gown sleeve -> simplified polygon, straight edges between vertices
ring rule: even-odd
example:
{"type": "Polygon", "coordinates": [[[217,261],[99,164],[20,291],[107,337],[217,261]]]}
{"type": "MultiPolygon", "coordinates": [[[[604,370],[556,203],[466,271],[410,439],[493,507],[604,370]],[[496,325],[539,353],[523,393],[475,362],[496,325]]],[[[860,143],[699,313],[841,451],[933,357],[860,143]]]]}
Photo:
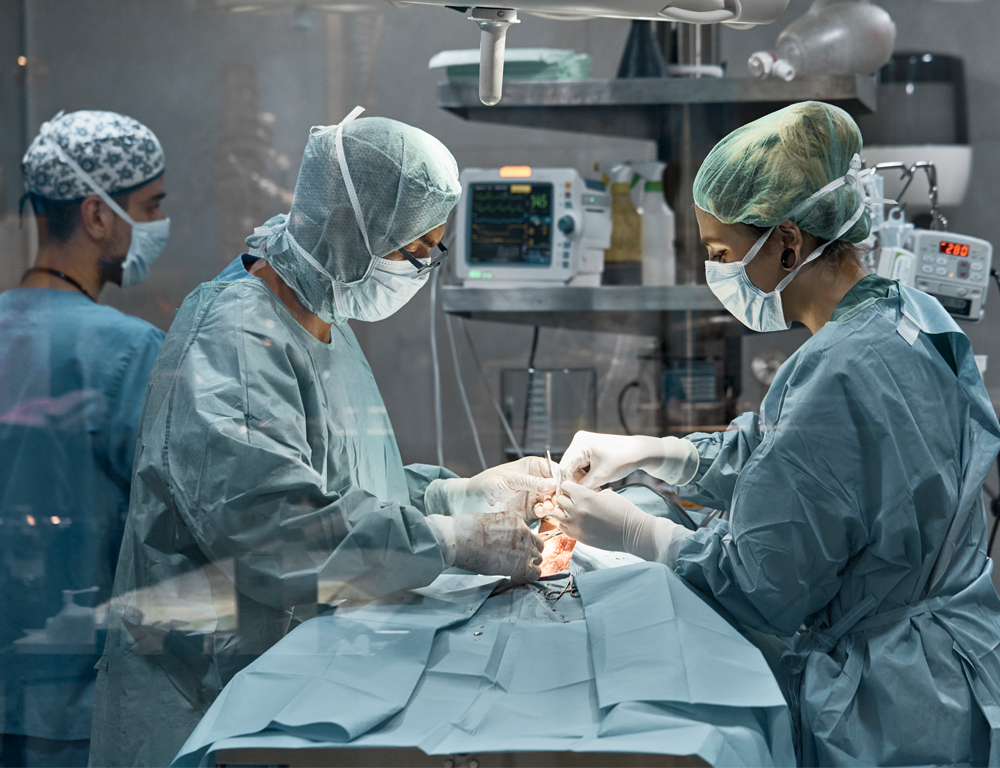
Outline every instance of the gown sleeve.
{"type": "MultiPolygon", "coordinates": [[[[826,606],[841,588],[841,574],[849,560],[869,539],[860,509],[860,485],[866,475],[858,446],[865,436],[864,415],[835,376],[818,377],[788,385],[778,420],[742,466],[732,498],[729,525],[696,531],[679,545],[676,572],[689,583],[720,601],[737,619],[755,629],[785,637],[792,635],[808,618],[826,606]]],[[[731,450],[726,462],[726,473],[735,472],[737,450],[731,450]]],[[[707,476],[726,453],[724,447],[718,454],[707,476]]]]}
{"type": "Polygon", "coordinates": [[[433,465],[419,464],[412,464],[404,467],[409,495],[412,505],[425,515],[430,514],[426,508],[424,499],[429,485],[436,479],[454,479],[459,477],[457,474],[445,468],[433,465]]]}
{"type": "MultiPolygon", "coordinates": [[[[241,309],[239,305],[202,316],[185,344],[170,391],[145,441],[160,450],[138,463],[145,496],[167,495],[183,530],[166,521],[148,527],[146,545],[172,549],[197,547],[205,559],[225,570],[230,561],[243,576],[236,589],[263,605],[279,608],[316,601],[317,585],[321,602],[339,599],[369,599],[403,589],[428,585],[445,567],[438,542],[420,510],[410,505],[384,501],[353,483],[337,487],[326,477],[329,470],[344,478],[354,476],[352,469],[384,450],[383,444],[365,440],[365,424],[348,421],[357,417],[349,391],[323,386],[310,358],[297,338],[281,338],[280,328],[265,334],[232,319],[241,309]],[[326,463],[328,446],[323,444],[332,428],[345,438],[329,449],[339,465],[332,471],[326,463]]],[[[376,384],[360,370],[348,390],[376,384]]]]}
{"type": "Polygon", "coordinates": [[[694,444],[699,454],[699,467],[694,479],[686,485],[675,489],[678,495],[699,504],[716,509],[729,510],[739,474],[760,442],[759,416],[752,412],[746,412],[737,417],[724,432],[691,434],[685,438],[694,444]]]}

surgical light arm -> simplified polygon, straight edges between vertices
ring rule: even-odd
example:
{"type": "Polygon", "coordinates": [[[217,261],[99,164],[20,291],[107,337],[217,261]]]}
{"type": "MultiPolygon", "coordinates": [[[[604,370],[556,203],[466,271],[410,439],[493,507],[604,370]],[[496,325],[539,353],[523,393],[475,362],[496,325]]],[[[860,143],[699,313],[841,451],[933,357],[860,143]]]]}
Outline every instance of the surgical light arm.
{"type": "MultiPolygon", "coordinates": [[[[486,106],[493,106],[501,100],[506,35],[510,25],[519,23],[518,11],[546,16],[556,15],[565,18],[606,17],[648,19],[699,24],[706,23],[722,23],[736,27],[746,27],[774,22],[784,12],[789,0],[669,0],[665,5],[647,0],[619,0],[615,2],[603,2],[599,0],[506,0],[511,7],[501,8],[488,8],[450,5],[453,9],[469,11],[468,19],[476,23],[480,30],[480,99],[486,106]]],[[[413,4],[440,4],[435,0],[413,0],[413,4]]]]}

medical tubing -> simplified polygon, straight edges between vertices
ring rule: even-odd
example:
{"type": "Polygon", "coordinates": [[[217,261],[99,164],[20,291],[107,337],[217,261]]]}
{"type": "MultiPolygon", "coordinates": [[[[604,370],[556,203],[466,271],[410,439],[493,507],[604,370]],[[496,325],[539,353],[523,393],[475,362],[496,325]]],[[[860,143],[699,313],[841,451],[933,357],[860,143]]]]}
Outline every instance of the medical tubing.
{"type": "Polygon", "coordinates": [[[433,377],[433,391],[436,455],[438,466],[444,466],[443,441],[443,427],[440,368],[438,353],[436,331],[436,319],[437,287],[440,270],[434,270],[431,280],[430,309],[430,341],[433,377]]]}
{"type": "Polygon", "coordinates": [[[526,395],[524,413],[524,420],[521,441],[522,445],[526,443],[527,439],[527,433],[530,410],[534,372],[534,365],[537,349],[540,331],[539,326],[535,326],[534,329],[531,350],[529,356],[527,375],[526,395]]]}
{"type": "Polygon", "coordinates": [[[519,459],[524,458],[524,454],[513,432],[511,426],[490,387],[483,367],[477,353],[470,333],[464,319],[460,319],[460,324],[463,330],[481,381],[501,421],[503,427],[519,459]]]}
{"type": "Polygon", "coordinates": [[[624,399],[629,390],[633,388],[641,388],[641,383],[637,380],[633,380],[624,386],[619,395],[617,402],[617,410],[619,421],[625,435],[630,436],[635,435],[630,429],[627,423],[624,412],[624,399]]]}
{"type": "MultiPolygon", "coordinates": [[[[987,555],[992,557],[992,552],[998,527],[1000,524],[1000,498],[993,498],[990,503],[990,509],[994,519],[991,529],[988,541],[987,555]]],[[[1000,472],[1000,466],[997,471],[1000,472]]]]}
{"type": "Polygon", "coordinates": [[[462,377],[456,345],[450,316],[445,316],[445,323],[451,349],[455,375],[464,409],[472,431],[473,439],[483,471],[489,468],[484,456],[479,435],[462,377]]]}

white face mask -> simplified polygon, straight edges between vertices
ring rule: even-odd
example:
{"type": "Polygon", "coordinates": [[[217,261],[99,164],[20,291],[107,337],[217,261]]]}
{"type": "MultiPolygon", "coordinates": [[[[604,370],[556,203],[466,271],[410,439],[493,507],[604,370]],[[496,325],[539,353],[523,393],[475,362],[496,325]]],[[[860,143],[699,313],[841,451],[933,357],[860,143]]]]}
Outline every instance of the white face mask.
{"type": "MultiPolygon", "coordinates": [[[[346,190],[351,201],[356,220],[372,262],[371,268],[364,278],[348,285],[340,282],[286,231],[285,235],[302,257],[332,283],[336,313],[340,318],[374,322],[389,317],[406,304],[427,281],[431,270],[419,273],[416,267],[404,260],[397,261],[373,256],[361,205],[347,164],[343,146],[343,128],[365,110],[357,106],[336,128],[335,138],[338,158],[346,190]]],[[[325,312],[314,310],[320,318],[327,322],[334,322],[335,318],[327,316],[325,312]]],[[[333,128],[316,126],[310,131],[314,134],[325,132],[333,128]]],[[[426,266],[432,260],[417,260],[426,266]]],[[[258,228],[255,233],[266,233],[263,228],[258,228]]]]}
{"type": "MultiPolygon", "coordinates": [[[[427,281],[430,271],[417,274],[417,268],[405,261],[396,261],[375,257],[373,270],[361,281],[348,285],[333,281],[336,312],[343,318],[374,322],[389,317],[406,304],[427,281]]],[[[429,263],[430,259],[418,261],[429,263]]]]}
{"type": "Polygon", "coordinates": [[[135,222],[107,192],[68,155],[54,138],[45,136],[62,161],[72,169],[82,181],[88,185],[111,209],[131,227],[131,237],[129,247],[122,268],[122,279],[121,286],[125,288],[137,285],[147,278],[150,265],[162,253],[169,237],[170,218],[147,222],[135,222]]]}
{"type": "Polygon", "coordinates": [[[726,263],[707,261],[705,265],[707,282],[712,291],[728,311],[752,330],[761,332],[785,330],[791,325],[784,317],[779,288],[770,293],[764,293],[751,282],[744,268],[758,253],[774,230],[773,226],[756,241],[742,261],[726,263]]]}
{"type": "MultiPolygon", "coordinates": [[[[785,319],[780,294],[805,266],[820,256],[827,247],[853,228],[869,205],[886,201],[867,198],[860,184],[860,158],[856,154],[847,176],[830,183],[809,197],[785,218],[790,219],[810,202],[829,193],[845,184],[850,184],[861,192],[862,202],[855,213],[840,229],[830,242],[819,247],[809,254],[803,262],[780,282],[773,291],[766,293],[753,284],[746,272],[746,267],[759,252],[776,227],[771,228],[756,241],[742,261],[726,263],[706,261],[706,277],[709,287],[729,312],[751,329],[760,332],[782,331],[791,327],[791,323],[785,319]]],[[[868,169],[864,174],[872,173],[875,169],[868,169]]]]}

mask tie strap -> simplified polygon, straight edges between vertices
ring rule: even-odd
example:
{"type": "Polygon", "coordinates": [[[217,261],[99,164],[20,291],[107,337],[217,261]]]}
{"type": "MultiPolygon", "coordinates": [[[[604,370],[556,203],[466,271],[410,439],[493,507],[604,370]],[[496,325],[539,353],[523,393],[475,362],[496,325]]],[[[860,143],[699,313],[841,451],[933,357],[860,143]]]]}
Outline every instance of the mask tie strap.
{"type": "MultiPolygon", "coordinates": [[[[352,121],[365,110],[358,105],[336,128],[336,146],[339,163],[347,192],[351,201],[357,223],[370,257],[374,258],[360,202],[349,171],[344,151],[343,136],[343,129],[346,124],[352,121]]],[[[320,133],[326,132],[321,129],[320,133]]]]}
{"type": "MultiPolygon", "coordinates": [[[[815,250],[807,258],[803,263],[781,281],[775,290],[780,293],[791,282],[801,269],[821,256],[827,247],[849,231],[860,219],[865,212],[867,207],[865,202],[863,201],[849,220],[845,222],[832,239],[815,250]]],[[[841,179],[842,184],[845,181],[841,179]]]]}
{"type": "Polygon", "coordinates": [[[266,225],[254,228],[253,236],[247,240],[254,255],[266,257],[268,251],[277,244],[281,243],[281,250],[287,250],[285,243],[290,244],[294,250],[322,275],[332,282],[336,282],[332,276],[310,253],[299,244],[295,238],[287,229],[290,214],[280,214],[281,221],[271,226],[266,225]]]}
{"type": "Polygon", "coordinates": [[[761,236],[751,248],[747,255],[743,258],[742,263],[744,267],[751,262],[762,249],[764,245],[777,227],[773,225],[768,231],[761,236]]]}
{"type": "Polygon", "coordinates": [[[861,182],[863,176],[874,174],[876,169],[861,170],[861,159],[859,154],[855,153],[851,161],[850,168],[844,176],[829,183],[808,198],[795,208],[788,218],[792,218],[804,207],[815,199],[825,195],[844,185],[852,187],[860,194],[862,201],[851,218],[846,221],[833,238],[815,251],[795,270],[783,279],[774,290],[780,292],[790,283],[802,268],[820,256],[827,247],[852,229],[866,211],[874,216],[874,206],[881,204],[894,204],[894,200],[871,197],[867,195],[861,182]]]}
{"type": "MultiPolygon", "coordinates": [[[[60,144],[51,134],[51,121],[42,125],[40,135],[54,150],[60,161],[66,165],[88,186],[119,216],[130,225],[136,224],[131,217],[111,198],[107,191],[100,187],[89,174],[85,172],[79,164],[68,155],[60,144]]],[[[53,120],[57,119],[63,113],[59,113],[53,120]]]]}

